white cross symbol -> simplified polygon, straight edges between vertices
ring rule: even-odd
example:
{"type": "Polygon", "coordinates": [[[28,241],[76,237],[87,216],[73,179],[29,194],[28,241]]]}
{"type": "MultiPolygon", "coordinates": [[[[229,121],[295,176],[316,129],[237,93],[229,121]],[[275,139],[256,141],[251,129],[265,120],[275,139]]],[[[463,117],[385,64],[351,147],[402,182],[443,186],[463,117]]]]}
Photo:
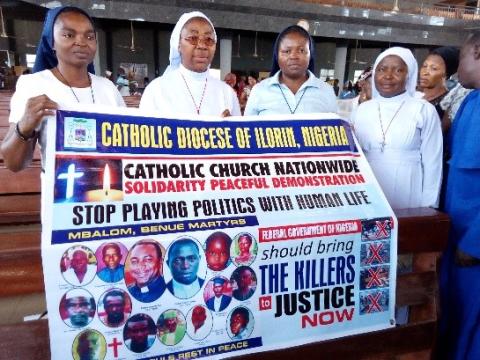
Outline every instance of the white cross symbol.
{"type": "Polygon", "coordinates": [[[66,179],[67,181],[65,198],[70,199],[73,195],[74,185],[75,179],[82,177],[84,174],[84,172],[75,172],[75,164],[71,163],[68,167],[68,171],[65,173],[60,173],[57,178],[60,179],[66,179]]]}

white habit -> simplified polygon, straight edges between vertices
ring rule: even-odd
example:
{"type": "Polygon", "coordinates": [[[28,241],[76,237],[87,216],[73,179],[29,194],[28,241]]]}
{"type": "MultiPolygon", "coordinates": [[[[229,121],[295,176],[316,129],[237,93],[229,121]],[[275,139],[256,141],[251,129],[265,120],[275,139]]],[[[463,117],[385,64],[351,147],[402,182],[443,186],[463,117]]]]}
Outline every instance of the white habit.
{"type": "Polygon", "coordinates": [[[382,53],[377,59],[373,70],[385,56],[392,55],[400,56],[408,66],[407,91],[402,94],[389,98],[382,97],[377,91],[373,82],[372,87],[373,99],[360,105],[354,115],[353,124],[356,136],[385,195],[391,206],[396,209],[419,207],[433,207],[437,206],[442,177],[442,135],[440,121],[434,106],[424,100],[414,97],[417,70],[415,60],[409,51],[410,55],[400,48],[392,48],[382,53]],[[383,153],[381,146],[385,142],[383,153]],[[381,116],[383,127],[383,132],[380,120],[381,116]]]}
{"type": "Polygon", "coordinates": [[[198,106],[200,109],[199,115],[203,115],[220,116],[224,110],[229,110],[232,115],[237,116],[241,115],[239,103],[236,95],[232,88],[225,83],[209,75],[209,71],[198,73],[191,71],[180,65],[179,67],[167,72],[162,76],[152,81],[146,88],[142,96],[140,104],[140,109],[158,115],[170,117],[196,115],[198,106]]]}
{"type": "MultiPolygon", "coordinates": [[[[91,104],[113,106],[125,106],[123,99],[114,84],[109,80],[105,78],[90,74],[91,82],[91,87],[81,88],[71,88],[63,83],[54,76],[51,70],[44,70],[33,74],[23,75],[18,79],[16,86],[16,90],[11,99],[10,107],[11,111],[9,118],[9,122],[16,123],[20,121],[24,114],[26,104],[29,98],[45,94],[61,107],[65,107],[71,104],[91,104]]],[[[39,142],[42,154],[42,162],[45,157],[46,134],[43,123],[41,124],[39,142]]]]}

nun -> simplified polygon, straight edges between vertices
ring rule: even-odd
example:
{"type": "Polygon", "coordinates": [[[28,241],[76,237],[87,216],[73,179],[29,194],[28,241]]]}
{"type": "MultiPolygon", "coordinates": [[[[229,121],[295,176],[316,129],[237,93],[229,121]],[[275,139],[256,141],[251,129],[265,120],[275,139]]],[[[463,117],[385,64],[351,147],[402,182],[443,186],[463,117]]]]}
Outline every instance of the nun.
{"type": "Polygon", "coordinates": [[[303,28],[297,25],[286,27],[278,36],[274,46],[273,62],[270,77],[253,87],[249,96],[244,115],[296,114],[307,113],[337,113],[337,107],[336,98],[332,87],[314,76],[314,43],[308,32],[303,28]]]}
{"type": "Polygon", "coordinates": [[[46,134],[45,123],[46,117],[54,115],[56,109],[73,104],[97,104],[113,106],[125,106],[123,99],[113,83],[105,78],[94,75],[93,61],[96,51],[97,43],[93,21],[87,13],[81,9],[69,6],[55,8],[48,11],[42,33],[33,70],[33,74],[23,75],[17,81],[16,90],[11,99],[9,120],[10,128],[2,144],[1,149],[6,166],[13,171],[20,171],[29,165],[32,159],[36,143],[40,144],[43,163],[45,157],[46,134]]]}
{"type": "Polygon", "coordinates": [[[425,100],[414,97],[418,70],[417,62],[410,50],[400,47],[393,47],[380,54],[374,63],[372,90],[372,100],[361,103],[353,117],[355,134],[385,195],[393,209],[421,207],[434,207],[438,205],[439,192],[442,179],[442,135],[440,121],[434,106],[425,100]]]}
{"type": "Polygon", "coordinates": [[[175,26],[170,39],[170,64],[162,76],[154,80],[146,87],[140,103],[140,109],[149,112],[171,117],[196,115],[221,116],[241,115],[238,99],[233,89],[223,82],[209,75],[209,69],[216,50],[217,37],[212,23],[203,13],[195,11],[182,15],[175,26]]]}

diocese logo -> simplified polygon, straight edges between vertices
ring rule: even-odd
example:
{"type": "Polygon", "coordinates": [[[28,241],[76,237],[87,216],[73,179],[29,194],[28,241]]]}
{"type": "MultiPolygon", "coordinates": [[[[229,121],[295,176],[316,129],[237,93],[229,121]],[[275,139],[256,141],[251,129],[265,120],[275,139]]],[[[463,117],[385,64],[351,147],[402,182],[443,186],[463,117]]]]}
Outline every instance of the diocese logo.
{"type": "Polygon", "coordinates": [[[64,143],[64,148],[69,148],[89,150],[96,150],[96,119],[90,119],[70,117],[66,117],[65,120],[64,143]]]}

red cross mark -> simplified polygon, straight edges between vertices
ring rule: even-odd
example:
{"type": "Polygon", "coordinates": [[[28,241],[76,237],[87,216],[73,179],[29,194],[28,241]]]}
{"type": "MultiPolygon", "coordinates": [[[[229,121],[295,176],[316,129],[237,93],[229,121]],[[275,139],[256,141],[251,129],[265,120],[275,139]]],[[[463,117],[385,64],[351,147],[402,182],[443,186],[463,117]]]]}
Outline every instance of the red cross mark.
{"type": "Polygon", "coordinates": [[[389,236],[388,234],[387,227],[389,223],[389,220],[385,220],[387,221],[376,221],[376,225],[377,229],[375,236],[377,239],[380,238],[384,238],[389,236]]]}
{"type": "Polygon", "coordinates": [[[120,342],[118,342],[116,336],[113,340],[113,342],[108,344],[108,347],[112,347],[113,349],[113,353],[115,358],[119,357],[118,356],[118,346],[124,343],[120,342]]]}
{"type": "Polygon", "coordinates": [[[383,261],[383,259],[380,254],[380,252],[383,250],[384,244],[382,243],[378,244],[370,244],[369,247],[370,257],[366,260],[366,264],[370,264],[374,262],[376,260],[380,263],[384,262],[383,261]]]}
{"type": "Polygon", "coordinates": [[[382,311],[382,309],[379,303],[379,300],[381,296],[381,293],[374,294],[376,295],[371,294],[367,296],[370,303],[366,311],[369,313],[376,311],[382,311]]]}
{"type": "Polygon", "coordinates": [[[373,269],[369,268],[368,271],[370,276],[370,280],[368,282],[366,286],[366,288],[370,288],[374,286],[382,286],[382,282],[380,278],[380,274],[382,270],[381,268],[373,269]]]}

